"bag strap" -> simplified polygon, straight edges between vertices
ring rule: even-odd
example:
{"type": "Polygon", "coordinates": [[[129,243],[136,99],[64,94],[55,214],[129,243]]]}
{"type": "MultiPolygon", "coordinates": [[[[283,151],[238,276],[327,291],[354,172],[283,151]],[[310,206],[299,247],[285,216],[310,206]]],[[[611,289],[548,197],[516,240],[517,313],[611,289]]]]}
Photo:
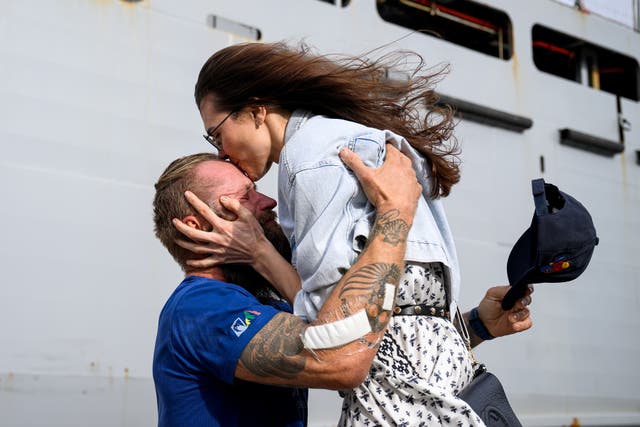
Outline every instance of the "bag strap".
{"type": "Polygon", "coordinates": [[[481,363],[476,359],[472,350],[470,336],[463,317],[460,311],[459,305],[456,308],[456,317],[459,325],[459,329],[463,340],[471,357],[472,361],[472,367],[474,370],[474,378],[482,373],[487,371],[485,364],[481,363]]]}

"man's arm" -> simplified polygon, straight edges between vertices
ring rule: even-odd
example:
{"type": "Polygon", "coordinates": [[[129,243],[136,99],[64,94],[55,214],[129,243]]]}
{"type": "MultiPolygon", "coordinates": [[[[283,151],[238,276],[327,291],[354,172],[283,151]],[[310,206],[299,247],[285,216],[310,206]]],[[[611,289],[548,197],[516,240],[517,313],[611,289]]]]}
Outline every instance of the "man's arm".
{"type": "MultiPolygon", "coordinates": [[[[348,270],[337,284],[318,314],[319,319],[341,313],[345,318],[364,309],[372,332],[366,335],[367,342],[377,343],[384,333],[391,316],[390,309],[383,309],[387,284],[397,286],[403,269],[407,235],[411,225],[421,190],[409,160],[393,147],[388,147],[387,159],[381,168],[368,168],[352,153],[348,151],[341,153],[342,160],[355,172],[372,204],[376,205],[377,217],[366,247],[354,265],[348,270]]],[[[310,325],[290,314],[280,312],[261,331],[256,334],[243,351],[235,372],[236,377],[254,382],[336,389],[351,388],[361,383],[365,378],[378,346],[355,341],[336,348],[323,349],[313,353],[304,347],[302,337],[310,325]]]]}

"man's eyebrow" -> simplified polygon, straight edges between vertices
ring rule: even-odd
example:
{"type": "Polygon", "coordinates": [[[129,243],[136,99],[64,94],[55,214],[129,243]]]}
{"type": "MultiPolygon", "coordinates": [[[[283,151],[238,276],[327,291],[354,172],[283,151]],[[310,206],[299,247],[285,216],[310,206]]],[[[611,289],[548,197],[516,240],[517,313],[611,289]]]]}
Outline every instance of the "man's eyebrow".
{"type": "Polygon", "coordinates": [[[243,187],[236,192],[234,193],[229,193],[229,195],[234,195],[232,194],[241,195],[247,195],[252,189],[254,190],[257,188],[256,187],[255,183],[251,182],[252,183],[248,183],[243,187]]]}

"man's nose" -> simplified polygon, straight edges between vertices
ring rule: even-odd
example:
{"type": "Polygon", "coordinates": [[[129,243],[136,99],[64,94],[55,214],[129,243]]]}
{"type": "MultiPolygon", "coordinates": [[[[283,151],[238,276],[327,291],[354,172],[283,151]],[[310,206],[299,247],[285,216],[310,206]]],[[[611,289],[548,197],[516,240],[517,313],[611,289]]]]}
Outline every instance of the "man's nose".
{"type": "Polygon", "coordinates": [[[276,200],[273,199],[261,193],[257,193],[259,194],[259,207],[260,211],[270,210],[276,207],[277,203],[276,200]]]}

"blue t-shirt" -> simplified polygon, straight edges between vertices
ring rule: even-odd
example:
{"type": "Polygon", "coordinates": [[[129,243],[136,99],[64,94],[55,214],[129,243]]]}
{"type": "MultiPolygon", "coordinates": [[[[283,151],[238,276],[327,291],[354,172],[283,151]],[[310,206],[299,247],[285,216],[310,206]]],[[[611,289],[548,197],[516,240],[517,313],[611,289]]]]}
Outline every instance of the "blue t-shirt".
{"type": "Polygon", "coordinates": [[[253,426],[297,427],[306,425],[307,413],[307,390],[263,385],[233,379],[237,362],[244,348],[257,332],[284,308],[291,310],[287,304],[276,307],[260,303],[256,298],[244,289],[236,285],[200,277],[191,276],[184,279],[169,298],[160,315],[153,362],[153,374],[157,397],[159,426],[214,427],[253,426]]]}

